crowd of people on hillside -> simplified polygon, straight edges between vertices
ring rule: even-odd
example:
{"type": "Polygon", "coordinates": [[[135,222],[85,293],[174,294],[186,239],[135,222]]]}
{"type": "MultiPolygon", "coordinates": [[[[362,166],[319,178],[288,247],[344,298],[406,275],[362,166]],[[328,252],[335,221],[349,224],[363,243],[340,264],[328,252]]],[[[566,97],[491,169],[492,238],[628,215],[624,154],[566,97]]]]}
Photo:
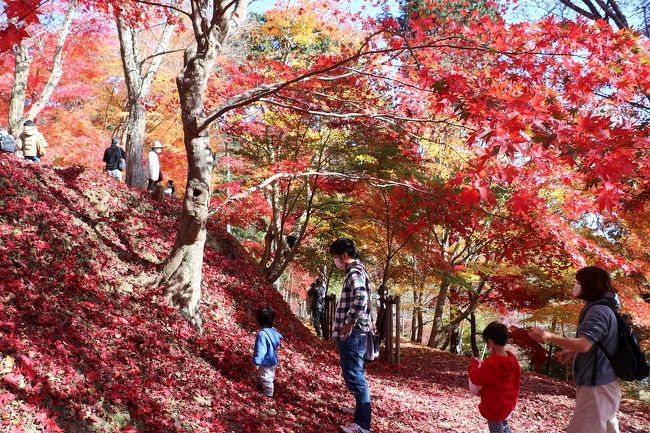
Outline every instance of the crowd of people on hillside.
{"type": "MultiPolygon", "coordinates": [[[[539,343],[550,343],[563,349],[555,355],[564,364],[573,363],[574,380],[577,388],[575,409],[566,429],[567,433],[620,433],[616,416],[622,396],[618,380],[620,374],[614,367],[614,356],[620,343],[619,327],[621,323],[617,310],[619,306],[609,273],[600,267],[590,266],[580,269],[575,276],[576,282],[572,291],[573,297],[585,302],[579,317],[576,337],[563,337],[536,327],[529,329],[528,335],[539,343]]],[[[335,339],[344,383],[355,398],[355,409],[347,411],[353,416],[353,422],[339,427],[339,431],[345,433],[370,433],[372,414],[371,397],[364,369],[364,358],[367,348],[369,332],[376,330],[371,307],[372,292],[368,272],[360,260],[356,244],[350,238],[340,238],[332,243],[329,251],[336,268],[345,273],[340,299],[335,309],[332,336],[335,339]]],[[[469,387],[472,393],[480,396],[479,412],[486,422],[490,433],[513,433],[508,419],[515,409],[518,401],[522,372],[517,356],[506,348],[509,338],[508,327],[498,320],[488,324],[481,334],[489,356],[484,359],[472,358],[468,366],[469,387]]],[[[278,351],[282,337],[274,327],[275,312],[268,306],[257,311],[257,318],[260,329],[255,342],[253,361],[257,369],[258,384],[265,396],[272,398],[274,391],[273,383],[278,362],[278,351]]],[[[317,336],[323,335],[326,288],[318,278],[311,286],[307,295],[308,307],[312,315],[312,322],[317,336]]],[[[647,375],[647,362],[643,374],[647,375]]]]}
{"type": "MultiPolygon", "coordinates": [[[[16,138],[0,127],[0,151],[13,153],[19,158],[36,163],[40,163],[42,158],[46,155],[47,142],[32,119],[27,119],[22,125],[22,131],[16,138]]],[[[147,190],[154,193],[158,188],[160,196],[174,196],[176,189],[173,179],[168,180],[166,185],[162,187],[163,175],[161,169],[160,156],[164,147],[157,139],[152,145],[146,159],[147,185],[147,190]]],[[[127,154],[121,146],[119,138],[113,137],[110,146],[105,149],[102,161],[105,165],[104,171],[109,176],[121,182],[127,169],[127,154]]]]}

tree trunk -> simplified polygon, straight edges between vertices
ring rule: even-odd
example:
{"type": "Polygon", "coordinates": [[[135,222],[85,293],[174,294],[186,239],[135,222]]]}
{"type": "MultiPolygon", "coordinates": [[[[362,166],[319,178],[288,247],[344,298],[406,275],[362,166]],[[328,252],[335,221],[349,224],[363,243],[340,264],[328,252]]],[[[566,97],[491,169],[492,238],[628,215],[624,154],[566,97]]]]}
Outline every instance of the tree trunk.
{"type": "Polygon", "coordinates": [[[434,316],[431,333],[427,344],[429,347],[436,348],[439,346],[440,338],[442,327],[442,320],[447,298],[447,294],[449,289],[449,284],[446,277],[444,275],[441,283],[439,293],[436,299],[436,308],[435,306],[434,316]]]}
{"type": "MultiPolygon", "coordinates": [[[[545,363],[543,368],[546,375],[550,375],[551,363],[553,355],[556,348],[551,342],[548,346],[545,363]]],[[[554,316],[552,321],[551,328],[551,332],[556,334],[557,321],[557,317],[554,316]]]]}
{"type": "Polygon", "coordinates": [[[450,352],[454,354],[462,354],[462,329],[461,325],[455,325],[450,332],[450,352]]]}
{"type": "Polygon", "coordinates": [[[473,310],[468,319],[470,323],[470,341],[472,353],[475,357],[479,357],[479,351],[476,339],[477,332],[476,331],[476,318],[475,313],[473,310]]]}
{"type": "Polygon", "coordinates": [[[174,26],[166,25],[161,37],[153,54],[153,60],[143,75],[143,62],[141,58],[140,47],[141,43],[139,34],[134,28],[130,27],[118,13],[116,17],[121,56],[127,90],[127,106],[128,118],[126,122],[126,185],[137,188],[144,188],[146,183],[146,176],[143,161],[143,154],[146,124],[144,102],[149,94],[153,80],[160,65],[163,56],[161,54],[166,50],[174,30],[174,26]]]}
{"type": "Polygon", "coordinates": [[[411,341],[421,343],[422,341],[422,334],[423,320],[422,307],[423,295],[422,291],[417,288],[413,290],[413,297],[414,303],[413,308],[413,312],[411,324],[411,341]]]}
{"type": "Polygon", "coordinates": [[[410,340],[411,342],[415,342],[416,338],[417,328],[416,330],[417,324],[416,318],[417,316],[416,312],[417,310],[417,292],[414,288],[413,293],[413,308],[411,320],[411,333],[410,340]]]}
{"type": "MultiPolygon", "coordinates": [[[[456,354],[462,353],[462,349],[461,322],[453,325],[450,330],[450,352],[456,354]]],[[[450,304],[449,319],[450,324],[457,322],[460,315],[460,309],[458,305],[458,287],[451,287],[449,291],[450,304]]]]}
{"type": "Polygon", "coordinates": [[[58,31],[58,35],[51,64],[52,65],[48,79],[39,96],[32,103],[27,113],[24,113],[28,79],[31,63],[33,59],[30,55],[26,40],[22,41],[20,45],[15,47],[15,61],[14,80],[12,87],[8,120],[9,133],[18,141],[23,129],[24,120],[34,120],[47,104],[62,75],[63,59],[63,50],[66,39],[69,34],[75,8],[77,2],[71,1],[61,27],[58,31]]]}
{"type": "Polygon", "coordinates": [[[145,175],[143,163],[143,148],[145,128],[145,111],[141,99],[142,85],[143,85],[139,62],[139,38],[133,28],[128,25],[118,12],[116,19],[120,48],[121,57],[127,91],[127,106],[128,116],[125,127],[126,137],[126,185],[137,188],[145,188],[145,175]]]}
{"type": "Polygon", "coordinates": [[[450,335],[447,333],[445,340],[442,343],[439,348],[440,350],[445,351],[446,351],[450,341],[450,335]]]}
{"type": "Polygon", "coordinates": [[[204,47],[205,51],[200,54],[196,54],[196,46],[192,46],[186,51],[184,68],[176,78],[182,111],[184,140],[188,161],[188,177],[180,223],[177,232],[174,246],[163,266],[162,271],[157,283],[165,286],[165,296],[195,328],[200,335],[203,331],[202,318],[199,308],[201,293],[203,257],[206,234],[206,224],[209,214],[211,178],[214,165],[214,155],[210,146],[209,128],[200,129],[204,116],[204,100],[207,81],[213,67],[217,49],[213,46],[204,47]]]}
{"type": "Polygon", "coordinates": [[[126,155],[126,184],[134,188],[145,188],[147,176],[143,159],[143,155],[145,128],[145,111],[143,105],[135,100],[128,103],[129,109],[129,115],[126,127],[126,147],[125,151],[126,155]]]}
{"type": "Polygon", "coordinates": [[[265,250],[261,260],[262,270],[266,277],[267,282],[273,283],[281,277],[287,267],[291,263],[304,239],[305,234],[312,215],[315,196],[317,191],[316,183],[307,178],[304,181],[304,198],[305,208],[290,232],[295,238],[292,245],[287,244],[285,233],[287,208],[291,201],[295,204],[298,200],[293,200],[288,193],[282,193],[275,183],[272,188],[272,193],[269,201],[273,210],[273,216],[265,238],[265,250]]]}
{"type": "Polygon", "coordinates": [[[23,115],[30,67],[33,59],[29,54],[25,39],[20,45],[16,46],[14,50],[15,63],[14,74],[10,99],[8,118],[8,123],[9,133],[13,136],[15,140],[18,140],[22,131],[23,115]]]}
{"type": "MultiPolygon", "coordinates": [[[[416,342],[421,344],[422,343],[423,335],[424,319],[423,321],[423,310],[421,305],[417,313],[417,327],[416,342]]],[[[421,291],[420,295],[420,299],[424,298],[423,297],[423,293],[421,291]]]]}

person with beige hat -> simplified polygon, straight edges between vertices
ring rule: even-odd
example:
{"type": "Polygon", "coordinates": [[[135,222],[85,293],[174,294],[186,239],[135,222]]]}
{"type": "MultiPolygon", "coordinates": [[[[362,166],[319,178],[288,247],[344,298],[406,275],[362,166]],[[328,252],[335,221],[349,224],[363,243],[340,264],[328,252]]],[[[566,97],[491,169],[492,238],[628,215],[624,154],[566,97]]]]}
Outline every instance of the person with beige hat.
{"type": "Polygon", "coordinates": [[[156,139],[149,153],[147,158],[148,174],[148,182],[147,187],[148,191],[155,191],[156,185],[162,181],[162,173],[160,169],[160,161],[159,156],[163,149],[163,145],[156,139]]]}

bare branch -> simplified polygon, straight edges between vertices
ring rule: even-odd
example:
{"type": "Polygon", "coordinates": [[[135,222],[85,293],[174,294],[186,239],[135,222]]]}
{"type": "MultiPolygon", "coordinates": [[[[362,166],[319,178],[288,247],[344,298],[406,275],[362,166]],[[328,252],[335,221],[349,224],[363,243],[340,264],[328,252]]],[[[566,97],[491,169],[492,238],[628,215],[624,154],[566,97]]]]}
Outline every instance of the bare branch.
{"type": "Polygon", "coordinates": [[[177,49],[166,51],[161,52],[150,55],[141,60],[141,65],[150,60],[156,57],[174,53],[179,52],[184,52],[185,48],[181,49],[177,49]]]}
{"type": "Polygon", "coordinates": [[[287,104],[267,98],[260,98],[258,101],[301,112],[308,114],[345,119],[360,118],[368,118],[382,120],[386,120],[405,121],[419,123],[448,124],[447,125],[473,130],[473,128],[464,125],[456,124],[447,120],[440,120],[421,118],[414,118],[387,114],[365,113],[355,112],[341,113],[322,111],[307,109],[287,104]]]}
{"type": "Polygon", "coordinates": [[[277,173],[260,183],[229,197],[216,208],[210,211],[209,215],[211,216],[219,212],[232,202],[240,200],[256,192],[263,190],[277,181],[281,179],[293,179],[303,177],[334,177],[343,178],[356,181],[364,181],[369,183],[374,187],[381,188],[398,187],[402,187],[428,195],[435,196],[439,196],[439,194],[407,183],[388,180],[370,176],[359,175],[334,172],[327,172],[310,171],[299,173],[289,173],[283,172],[277,173]]]}
{"type": "MultiPolygon", "coordinates": [[[[621,14],[618,14],[609,7],[607,3],[602,0],[595,0],[598,4],[604,11],[606,17],[611,19],[617,26],[620,29],[628,28],[629,26],[624,16],[621,14]]],[[[620,8],[618,12],[620,13],[620,8]]]]}
{"type": "Polygon", "coordinates": [[[570,0],[560,0],[562,4],[563,4],[577,13],[590,19],[595,20],[603,18],[597,13],[597,11],[593,11],[591,12],[586,10],[576,5],[570,0]],[[594,12],[596,13],[591,13],[594,12]]]}
{"type": "Polygon", "coordinates": [[[63,24],[59,32],[55,48],[55,52],[53,57],[50,75],[38,99],[33,103],[28,112],[24,117],[32,119],[36,117],[45,107],[59,82],[63,72],[63,59],[64,45],[69,34],[75,11],[77,5],[75,1],[71,1],[65,16],[63,24]]]}
{"type": "MultiPolygon", "coordinates": [[[[262,85],[239,94],[230,98],[223,103],[211,114],[204,119],[198,130],[203,131],[213,122],[227,112],[237,108],[245,106],[260,99],[278,92],[283,89],[299,82],[310,80],[340,68],[352,62],[361,58],[379,54],[397,53],[405,51],[438,48],[447,48],[465,51],[472,51],[496,53],[508,56],[525,55],[554,56],[582,57],[574,53],[559,53],[539,51],[499,51],[459,36],[451,36],[428,43],[419,45],[394,47],[363,51],[373,37],[382,32],[377,32],[367,38],[359,51],[352,55],[321,69],[314,70],[285,81],[262,85]],[[456,40],[470,44],[469,46],[445,43],[452,40],[456,40]]],[[[339,79],[348,75],[342,74],[339,79]]]]}
{"type": "Polygon", "coordinates": [[[133,0],[137,3],[147,4],[147,5],[159,7],[166,8],[173,10],[186,16],[191,18],[191,14],[188,12],[172,5],[159,3],[145,0],[133,0]]]}

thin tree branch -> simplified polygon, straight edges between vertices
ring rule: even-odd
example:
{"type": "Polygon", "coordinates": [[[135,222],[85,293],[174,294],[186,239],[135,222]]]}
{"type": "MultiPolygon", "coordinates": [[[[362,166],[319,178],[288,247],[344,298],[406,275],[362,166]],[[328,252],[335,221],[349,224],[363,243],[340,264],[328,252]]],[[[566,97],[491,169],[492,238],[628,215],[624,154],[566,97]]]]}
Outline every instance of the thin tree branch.
{"type": "Polygon", "coordinates": [[[258,101],[301,112],[308,114],[323,116],[346,119],[359,118],[367,118],[383,120],[388,120],[405,121],[419,123],[423,123],[446,124],[452,126],[473,130],[473,128],[463,125],[455,124],[446,120],[438,120],[422,118],[414,118],[385,114],[364,113],[356,112],[342,113],[319,111],[302,108],[266,98],[260,98],[258,101]]]}
{"type": "Polygon", "coordinates": [[[137,3],[147,4],[147,5],[159,7],[166,8],[170,9],[187,16],[187,17],[191,18],[191,14],[188,12],[172,5],[165,4],[144,0],[132,0],[137,3]]]}
{"type": "Polygon", "coordinates": [[[142,65],[149,60],[150,60],[156,57],[174,53],[179,52],[184,52],[186,48],[181,48],[183,49],[177,49],[156,53],[148,56],[141,60],[140,64],[142,65]]]}
{"type": "Polygon", "coordinates": [[[593,20],[601,19],[602,17],[597,14],[598,13],[595,14],[584,9],[576,5],[570,0],[560,0],[562,4],[563,4],[574,11],[575,12],[581,15],[593,20]]]}
{"type": "Polygon", "coordinates": [[[218,107],[216,111],[206,117],[197,130],[202,131],[209,127],[213,122],[227,112],[237,108],[245,106],[260,99],[273,94],[287,87],[300,82],[312,79],[318,76],[337,69],[360,58],[378,54],[383,54],[431,48],[447,48],[465,51],[475,51],[501,54],[506,56],[525,55],[582,57],[573,53],[557,53],[534,51],[499,51],[486,46],[482,46],[475,42],[460,36],[452,36],[440,39],[427,44],[418,45],[410,47],[406,46],[386,48],[363,51],[372,38],[382,32],[377,32],[367,38],[359,51],[353,55],[343,59],[325,68],[314,70],[285,81],[268,84],[264,84],[236,95],[228,99],[218,107]],[[472,44],[472,47],[441,42],[455,40],[472,44]]]}
{"type": "Polygon", "coordinates": [[[265,189],[278,180],[284,178],[317,177],[335,177],[344,178],[356,181],[363,181],[368,182],[373,186],[379,188],[398,187],[402,187],[425,194],[435,196],[439,196],[439,194],[407,183],[388,180],[370,176],[358,175],[335,172],[327,172],[310,171],[301,173],[289,173],[283,172],[277,173],[260,183],[229,197],[216,208],[210,211],[209,217],[221,211],[226,206],[232,202],[240,200],[254,193],[265,189]]]}

